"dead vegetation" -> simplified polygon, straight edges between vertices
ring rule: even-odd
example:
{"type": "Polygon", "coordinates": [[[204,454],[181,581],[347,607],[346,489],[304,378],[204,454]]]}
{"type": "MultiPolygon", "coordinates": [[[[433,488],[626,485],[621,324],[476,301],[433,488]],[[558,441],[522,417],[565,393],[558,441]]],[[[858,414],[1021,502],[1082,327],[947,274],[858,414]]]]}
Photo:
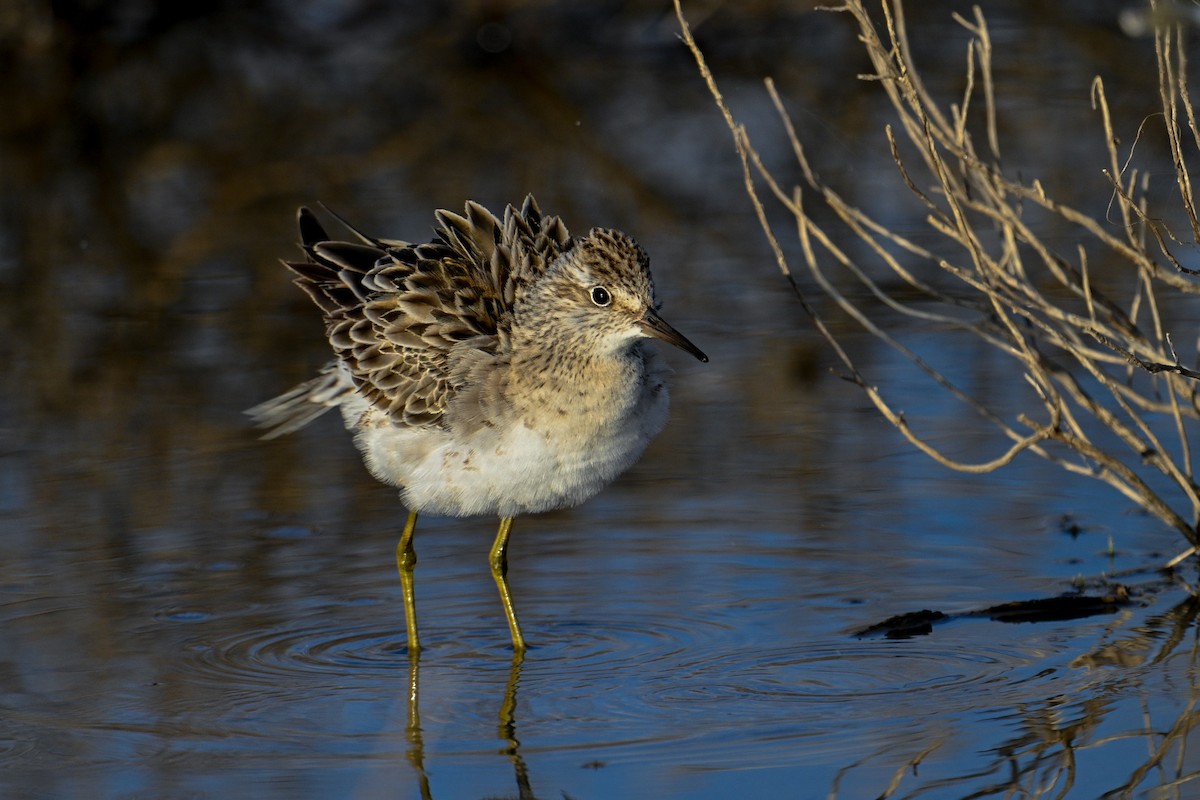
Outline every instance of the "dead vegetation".
{"type": "Polygon", "coordinates": [[[1167,20],[1154,31],[1162,115],[1142,123],[1165,125],[1178,190],[1172,194],[1191,230],[1173,230],[1148,206],[1146,174],[1131,166],[1133,145],[1118,144],[1103,81],[1097,76],[1091,88],[1097,142],[1108,150],[1103,170],[1113,193],[1108,218],[1100,219],[1056,200],[1037,180],[1013,176],[1002,170],[992,69],[993,49],[986,21],[977,8],[972,18],[955,17],[969,35],[964,95],[943,107],[927,91],[913,62],[901,0],[883,0],[873,17],[859,0],[829,9],[852,17],[873,71],[859,78],[877,83],[896,117],[885,133],[908,201],[921,204],[938,247],[923,246],[852,205],[818,175],[771,79],[764,82],[804,180],[798,186],[783,185],[765,165],[745,128],[732,114],[675,0],[683,37],[731,131],[743,165],[745,188],[781,270],[848,377],[864,391],[876,409],[914,446],[950,469],[975,473],[994,472],[1027,451],[1071,472],[1102,481],[1179,532],[1191,546],[1170,564],[1197,552],[1200,499],[1190,433],[1200,415],[1198,371],[1182,363],[1161,312],[1164,297],[1200,293],[1200,273],[1186,265],[1181,255],[1200,242],[1194,187],[1185,160],[1200,150],[1200,131],[1188,91],[1183,26],[1167,20]],[[872,384],[816,309],[814,287],[826,309],[832,305],[910,361],[1007,440],[990,459],[974,462],[959,460],[939,438],[916,431],[883,389],[872,384]],[[882,320],[880,309],[925,326],[977,338],[1009,359],[1013,377],[1028,384],[1027,403],[1015,417],[966,390],[908,346],[882,320]],[[1121,263],[1128,292],[1103,292],[1088,272],[1096,254],[1121,263]],[[1043,240],[1029,220],[1033,215],[1052,216],[1071,230],[1075,247],[1065,252],[1043,240]],[[775,202],[792,222],[777,224],[775,202]]]}

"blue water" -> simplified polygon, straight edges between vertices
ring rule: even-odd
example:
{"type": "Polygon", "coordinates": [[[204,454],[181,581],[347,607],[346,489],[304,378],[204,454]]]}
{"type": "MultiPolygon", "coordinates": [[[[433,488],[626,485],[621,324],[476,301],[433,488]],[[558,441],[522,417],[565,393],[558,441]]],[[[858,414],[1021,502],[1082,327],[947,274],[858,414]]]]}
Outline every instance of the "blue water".
{"type": "MultiPolygon", "coordinates": [[[[1106,496],[1074,487],[1083,533],[1075,540],[1053,527],[1062,498],[1024,482],[989,482],[986,495],[893,444],[875,460],[860,460],[858,491],[814,513],[839,470],[816,461],[806,481],[739,482],[738,468],[710,464],[715,492],[658,476],[675,454],[657,446],[629,477],[580,510],[521,520],[511,547],[510,581],[531,648],[515,665],[485,559],[492,523],[430,519],[418,532],[417,596],[425,649],[415,667],[408,658],[391,551],[401,517],[387,490],[352,470],[355,457],[331,424],[297,466],[347,478],[324,495],[303,497],[286,513],[216,507],[172,528],[133,526],[114,543],[99,526],[49,527],[36,539],[5,538],[3,614],[7,673],[4,783],[32,796],[423,796],[509,796],[526,779],[534,796],[615,797],[829,796],[873,796],[928,747],[917,774],[903,780],[922,796],[958,797],[972,787],[1009,780],[1010,759],[1033,774],[1018,785],[1032,786],[1062,771],[1066,753],[1078,760],[1076,782],[1106,789],[1126,780],[1195,690],[1194,612],[1169,590],[1110,616],[1020,626],[965,618],[910,640],[860,639],[852,631],[896,613],[931,608],[952,612],[1064,592],[1072,577],[1152,563],[1148,552],[1174,542],[1106,496]],[[1132,552],[1110,560],[1104,551],[1110,533],[1132,552]]],[[[254,474],[261,444],[248,437],[219,460],[254,474]]],[[[152,476],[133,471],[133,482],[153,485],[152,476]]]]}

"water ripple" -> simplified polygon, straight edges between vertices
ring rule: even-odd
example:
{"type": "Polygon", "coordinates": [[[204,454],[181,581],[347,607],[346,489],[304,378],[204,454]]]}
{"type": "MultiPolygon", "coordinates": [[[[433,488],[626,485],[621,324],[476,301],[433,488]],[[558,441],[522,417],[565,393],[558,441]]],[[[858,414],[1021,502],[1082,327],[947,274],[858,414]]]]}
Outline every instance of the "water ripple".
{"type": "MultiPolygon", "coordinates": [[[[508,708],[516,733],[530,748],[562,749],[574,741],[590,753],[636,750],[640,759],[669,761],[684,740],[690,752],[721,755],[729,740],[753,741],[759,758],[770,760],[802,738],[814,752],[843,752],[847,725],[871,726],[884,717],[900,728],[937,714],[976,713],[982,707],[1003,707],[1052,692],[1069,694],[1089,678],[1066,664],[1079,645],[1077,637],[1056,638],[1053,628],[993,627],[981,637],[978,622],[944,628],[938,636],[911,640],[858,639],[849,634],[858,611],[831,603],[813,609],[812,624],[788,626],[775,603],[728,602],[723,596],[696,604],[694,597],[573,591],[570,580],[524,599],[522,619],[530,648],[524,659],[514,661],[503,621],[487,582],[470,576],[432,586],[421,599],[424,648],[419,671],[419,705],[422,728],[476,731],[462,743],[465,752],[488,753],[498,713],[508,708]]],[[[209,613],[187,605],[161,611],[157,620],[174,626],[182,643],[174,666],[193,683],[220,689],[223,707],[206,710],[234,730],[260,736],[272,731],[298,742],[320,728],[298,722],[297,708],[309,719],[342,720],[348,696],[365,719],[406,719],[415,682],[395,593],[382,581],[361,585],[356,597],[311,597],[287,607],[287,618],[275,604],[209,613]]],[[[379,747],[371,727],[347,747],[379,747]]],[[[381,747],[396,752],[412,745],[397,740],[381,747]]]]}
{"type": "Polygon", "coordinates": [[[399,670],[408,668],[408,661],[404,629],[348,628],[331,621],[321,624],[303,624],[298,627],[267,631],[253,630],[232,630],[225,639],[192,643],[189,647],[190,660],[197,672],[222,680],[237,679],[252,683],[272,683],[289,676],[347,675],[350,671],[360,676],[370,673],[393,677],[399,670]]]}

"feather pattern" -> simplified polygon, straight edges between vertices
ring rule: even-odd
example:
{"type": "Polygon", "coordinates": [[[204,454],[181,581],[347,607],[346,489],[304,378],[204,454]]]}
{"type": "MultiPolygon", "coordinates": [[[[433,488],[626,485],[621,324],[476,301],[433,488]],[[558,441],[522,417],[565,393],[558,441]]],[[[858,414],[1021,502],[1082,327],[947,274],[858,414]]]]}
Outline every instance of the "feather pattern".
{"type": "Polygon", "coordinates": [[[306,260],[283,262],[295,275],[295,283],[309,295],[324,314],[327,333],[341,364],[346,367],[355,388],[371,405],[407,427],[439,426],[455,394],[463,388],[454,368],[456,352],[468,348],[494,356],[504,356],[510,347],[514,306],[525,291],[571,243],[569,232],[557,216],[542,216],[532,195],[518,209],[508,205],[501,220],[477,202],[468,202],[462,215],[444,210],[436,212],[436,239],[426,244],[374,239],[354,231],[360,242],[333,241],[309,208],[299,209],[299,224],[306,260]]]}

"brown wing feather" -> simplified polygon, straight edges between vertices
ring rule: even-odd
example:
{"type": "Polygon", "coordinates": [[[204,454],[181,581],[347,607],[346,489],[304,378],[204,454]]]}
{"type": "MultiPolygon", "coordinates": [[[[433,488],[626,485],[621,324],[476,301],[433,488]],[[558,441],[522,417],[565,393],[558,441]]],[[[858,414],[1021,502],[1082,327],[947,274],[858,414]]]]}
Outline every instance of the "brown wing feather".
{"type": "Polygon", "coordinates": [[[502,222],[481,205],[468,201],[463,215],[438,210],[436,238],[427,244],[413,245],[398,241],[372,239],[351,228],[359,242],[333,241],[307,207],[299,210],[299,225],[306,262],[284,262],[296,275],[295,281],[324,313],[328,337],[340,361],[347,367],[359,392],[373,405],[407,426],[439,425],[452,397],[465,387],[457,384],[464,372],[454,367],[473,350],[500,356],[507,350],[513,307],[524,290],[572,241],[558,217],[543,217],[531,195],[519,211],[508,205],[502,222]]]}

